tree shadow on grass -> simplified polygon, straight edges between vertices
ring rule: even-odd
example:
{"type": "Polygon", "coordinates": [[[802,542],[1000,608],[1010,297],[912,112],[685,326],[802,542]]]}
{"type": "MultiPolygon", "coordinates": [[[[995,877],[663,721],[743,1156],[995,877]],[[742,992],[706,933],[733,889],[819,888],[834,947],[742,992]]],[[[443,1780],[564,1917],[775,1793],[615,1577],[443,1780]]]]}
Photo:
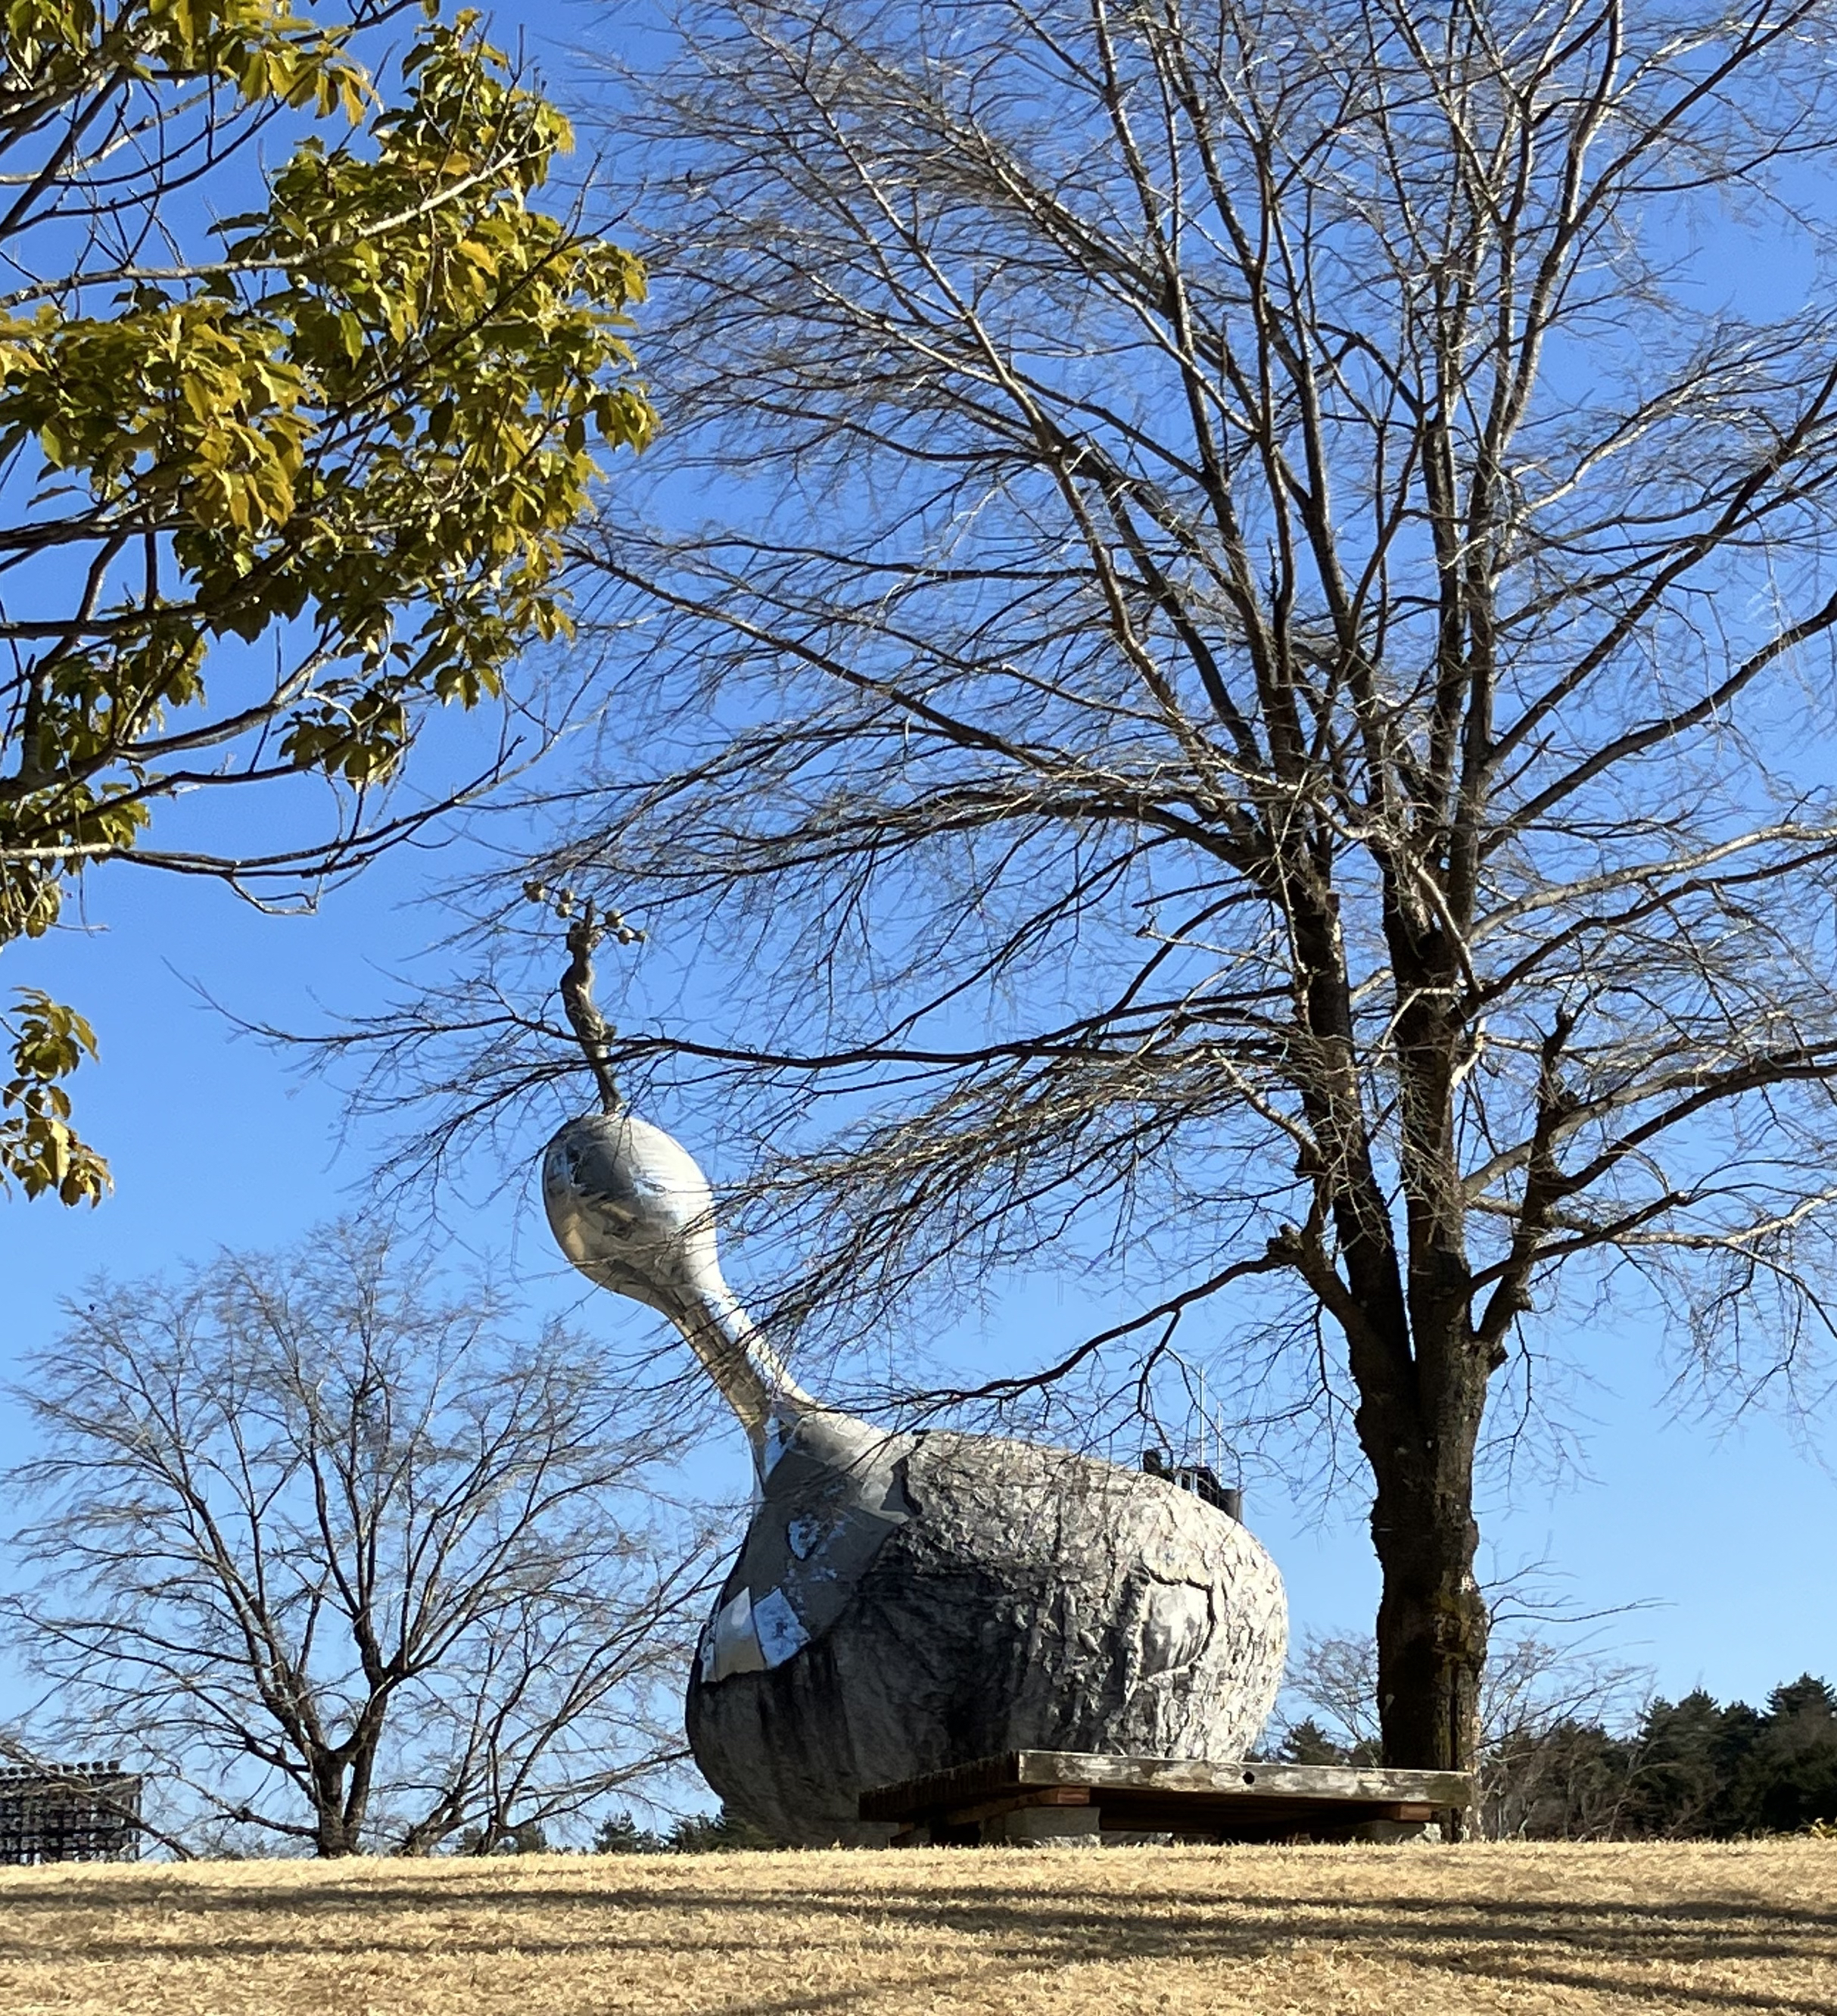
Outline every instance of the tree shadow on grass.
{"type": "MultiPolygon", "coordinates": [[[[359,1881],[313,1888],[294,1881],[211,1885],[208,1875],[104,1872],[11,1892],[30,1911],[0,1913],[0,1961],[38,1960],[60,1945],[59,1918],[92,1960],[105,1959],[107,1936],[97,1917],[163,1907],[170,1921],[156,1948],[162,1959],[285,1961],[354,1954],[485,1957],[506,1944],[506,1916],[527,1916],[513,1942],[524,1959],[681,1952],[756,1957],[774,1941],[773,1917],[790,1910],[806,1921],[806,1944],[845,1943],[861,1971],[847,1989],[794,1991],[728,2004],[734,2016],[817,2016],[894,1985],[875,1978],[875,1931],[909,1968],[914,1931],[931,1931],[963,1946],[941,1945],[925,1980],[931,1991],[1021,1972],[1134,1960],[1240,1965],[1282,1955],[1304,1939],[1312,1949],[1417,1972],[1425,1998],[1447,2003],[1457,1983],[1580,1991],[1611,2008],[1632,2003],[1727,2012],[1776,2011],[1787,2016],[1837,2016],[1837,1911],[1726,1896],[1658,1902],[1501,1899],[1486,1895],[1483,1867],[1451,1895],[1282,1895],[1231,1888],[1228,1865],[1213,1895],[1180,1887],[1109,1890],[1092,1870],[1026,1869],[1029,1889],[1016,1892],[1016,1863],[1002,1855],[939,1881],[887,1881],[876,1859],[872,1884],[854,1888],[827,1872],[808,1884],[750,1888],[737,1871],[699,1869],[685,1882],[594,1883],[592,1864],[504,1875],[368,1864],[359,1881]],[[1770,1970],[1785,1964],[1828,1974],[1828,1993],[1783,1994],[1767,1984],[1770,1970]],[[1659,1975],[1713,1964],[1747,1977],[1711,1985],[1659,1975]]],[[[123,1954],[149,1951],[124,1927],[123,1954]]]]}

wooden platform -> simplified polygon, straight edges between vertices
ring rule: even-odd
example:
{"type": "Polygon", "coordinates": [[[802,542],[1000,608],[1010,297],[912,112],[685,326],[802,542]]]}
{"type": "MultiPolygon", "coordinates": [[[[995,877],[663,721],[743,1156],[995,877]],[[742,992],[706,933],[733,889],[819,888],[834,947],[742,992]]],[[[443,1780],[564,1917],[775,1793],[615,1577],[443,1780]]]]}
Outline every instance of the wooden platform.
{"type": "Polygon", "coordinates": [[[1111,1833],[1170,1834],[1184,1840],[1246,1841],[1382,1839],[1419,1831],[1449,1813],[1465,1810],[1473,1796],[1471,1779],[1456,1773],[1022,1751],[987,1759],[862,1794],[858,1805],[862,1820],[896,1823],[895,1845],[1059,1838],[1111,1833]]]}

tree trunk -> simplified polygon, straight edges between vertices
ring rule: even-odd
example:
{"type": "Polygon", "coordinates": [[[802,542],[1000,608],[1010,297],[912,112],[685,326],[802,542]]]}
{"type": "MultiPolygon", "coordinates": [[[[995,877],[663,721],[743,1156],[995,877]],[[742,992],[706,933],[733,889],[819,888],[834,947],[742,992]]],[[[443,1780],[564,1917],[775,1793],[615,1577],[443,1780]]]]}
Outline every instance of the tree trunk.
{"type": "Polygon", "coordinates": [[[347,1789],[347,1767],[341,1759],[334,1754],[321,1755],[314,1773],[315,1824],[315,1856],[325,1859],[361,1853],[361,1834],[365,1816],[365,1802],[355,1789],[347,1789]]]}
{"type": "Polygon", "coordinates": [[[1377,1624],[1379,1706],[1385,1763],[1401,1768],[1472,1770],[1478,1744],[1479,1687],[1486,1651],[1489,1614],[1472,1569],[1479,1539],[1471,1499],[1472,1458],[1484,1390],[1483,1384],[1461,1422],[1444,1420],[1442,1437],[1424,1436],[1413,1446],[1368,1452],[1379,1480],[1371,1526],[1384,1582],[1377,1624]]]}
{"type": "Polygon", "coordinates": [[[361,1852],[358,1838],[359,1829],[347,1822],[340,1811],[321,1811],[315,1820],[315,1856],[324,1859],[355,1855],[361,1852]]]}

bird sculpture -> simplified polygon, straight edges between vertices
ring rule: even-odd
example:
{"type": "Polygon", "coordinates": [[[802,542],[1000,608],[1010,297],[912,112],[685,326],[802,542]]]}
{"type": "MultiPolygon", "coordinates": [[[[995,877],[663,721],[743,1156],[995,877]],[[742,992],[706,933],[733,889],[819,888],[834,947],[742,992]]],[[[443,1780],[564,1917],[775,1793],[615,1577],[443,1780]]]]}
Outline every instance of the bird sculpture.
{"type": "Polygon", "coordinates": [[[591,1281],[660,1312],[676,1327],[737,1418],[751,1445],[759,1490],[750,1527],[703,1633],[687,1684],[686,1727],[697,1765],[728,1808],[787,1845],[869,1841],[886,1833],[856,1818],[863,1791],[1017,1748],[1220,1759],[1241,1756],[1267,1719],[1281,1675],[1286,1638],[1286,1600],[1274,1563],[1238,1520],[1166,1476],[1017,1440],[939,1430],[893,1431],[825,1404],[800,1385],[722,1279],[710,1186],[692,1156],[669,1134],[624,1110],[607,1060],[609,1032],[592,1004],[591,952],[608,928],[588,907],[570,926],[563,1001],[600,1085],[602,1109],[567,1121],[548,1143],[541,1168],[545,1209],[561,1251],[591,1281]]]}

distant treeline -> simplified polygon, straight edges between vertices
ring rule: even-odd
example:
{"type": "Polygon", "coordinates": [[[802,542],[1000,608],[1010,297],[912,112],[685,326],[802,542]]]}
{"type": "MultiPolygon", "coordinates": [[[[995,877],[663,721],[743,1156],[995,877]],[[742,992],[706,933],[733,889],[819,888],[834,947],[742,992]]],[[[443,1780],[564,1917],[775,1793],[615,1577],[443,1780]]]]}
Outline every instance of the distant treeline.
{"type": "MultiPolygon", "coordinates": [[[[1701,1690],[1675,1701],[1654,1699],[1630,1730],[1616,1733],[1594,1722],[1563,1719],[1537,1730],[1508,1732],[1488,1743],[1480,1772],[1483,1830],[1493,1837],[1576,1840],[1718,1838],[1801,1831],[1814,1822],[1837,1823],[1837,1691],[1809,1674],[1774,1690],[1761,1712],[1738,1701],[1725,1707],[1701,1690]]],[[[1311,1719],[1291,1726],[1279,1755],[1295,1762],[1369,1762],[1368,1746],[1337,1744],[1311,1719]]]]}
{"type": "Polygon", "coordinates": [[[642,1827],[628,1812],[618,1812],[600,1823],[592,1845],[595,1853],[690,1854],[770,1848],[775,1845],[770,1838],[736,1815],[731,1814],[724,1805],[717,1814],[693,1814],[678,1818],[666,1833],[642,1827]]]}

